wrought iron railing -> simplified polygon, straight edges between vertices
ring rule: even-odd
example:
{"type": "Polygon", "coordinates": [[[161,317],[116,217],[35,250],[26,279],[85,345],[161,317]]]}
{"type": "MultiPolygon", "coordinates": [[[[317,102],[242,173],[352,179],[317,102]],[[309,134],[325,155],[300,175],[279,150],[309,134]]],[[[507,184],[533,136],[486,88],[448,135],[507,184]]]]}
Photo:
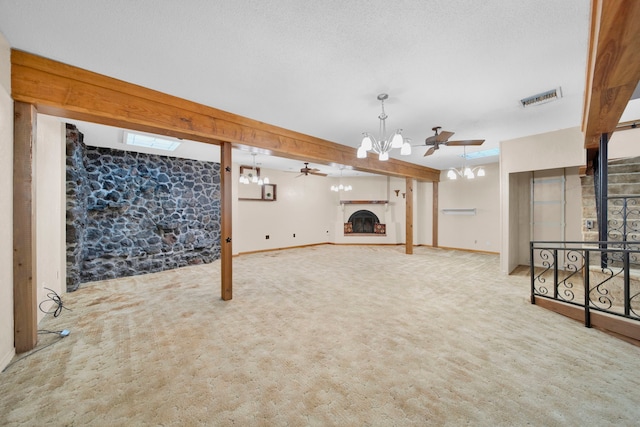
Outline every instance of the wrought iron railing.
{"type": "Polygon", "coordinates": [[[640,242],[609,241],[597,242],[571,242],[531,241],[530,246],[531,288],[531,301],[534,305],[536,298],[547,298],[583,308],[585,326],[591,327],[591,311],[597,311],[640,321],[640,242]]]}
{"type": "Polygon", "coordinates": [[[608,205],[607,240],[619,240],[631,242],[640,242],[640,196],[636,195],[631,196],[608,196],[608,205]]]}

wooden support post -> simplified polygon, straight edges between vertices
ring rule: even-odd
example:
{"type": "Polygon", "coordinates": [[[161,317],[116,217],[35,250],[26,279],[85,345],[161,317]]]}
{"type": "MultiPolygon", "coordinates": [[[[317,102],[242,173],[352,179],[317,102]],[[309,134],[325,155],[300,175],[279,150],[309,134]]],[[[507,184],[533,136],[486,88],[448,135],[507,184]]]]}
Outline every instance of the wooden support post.
{"type": "Polygon", "coordinates": [[[438,246],[438,217],[439,219],[438,212],[438,182],[433,181],[432,185],[433,185],[432,199],[433,204],[432,209],[432,247],[437,248],[438,246]]]}
{"type": "Polygon", "coordinates": [[[37,343],[37,286],[36,263],[36,218],[35,173],[34,167],[37,112],[34,105],[20,102],[14,102],[14,142],[13,205],[13,246],[14,250],[13,269],[14,327],[14,343],[16,352],[21,353],[33,349],[37,343]]]}
{"type": "Polygon", "coordinates": [[[226,301],[232,299],[232,154],[232,147],[230,142],[225,142],[220,145],[221,155],[221,239],[221,298],[226,301]]]}
{"type": "Polygon", "coordinates": [[[406,243],[405,254],[413,254],[413,198],[413,178],[406,178],[406,196],[405,200],[406,208],[406,217],[405,221],[406,227],[406,243]]]}

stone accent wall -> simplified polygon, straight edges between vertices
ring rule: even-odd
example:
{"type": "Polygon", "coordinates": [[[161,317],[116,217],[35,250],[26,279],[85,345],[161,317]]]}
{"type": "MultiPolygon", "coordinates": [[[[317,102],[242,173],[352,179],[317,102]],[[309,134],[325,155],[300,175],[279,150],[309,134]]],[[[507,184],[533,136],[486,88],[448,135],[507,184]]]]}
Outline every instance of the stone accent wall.
{"type": "Polygon", "coordinates": [[[84,165],[85,147],[83,143],[83,136],[74,125],[66,124],[66,259],[67,270],[66,283],[67,292],[76,290],[81,282],[81,271],[83,259],[87,255],[84,246],[84,230],[86,229],[87,203],[90,185],[89,186],[86,170],[84,165]]]}
{"type": "Polygon", "coordinates": [[[68,272],[77,273],[74,277],[68,276],[67,289],[76,289],[80,283],[167,270],[194,264],[208,263],[220,258],[220,164],[109,149],[84,146],[81,139],[75,142],[67,141],[68,148],[67,179],[68,204],[67,208],[68,272]],[[79,163],[79,152],[85,153],[79,163]]]}

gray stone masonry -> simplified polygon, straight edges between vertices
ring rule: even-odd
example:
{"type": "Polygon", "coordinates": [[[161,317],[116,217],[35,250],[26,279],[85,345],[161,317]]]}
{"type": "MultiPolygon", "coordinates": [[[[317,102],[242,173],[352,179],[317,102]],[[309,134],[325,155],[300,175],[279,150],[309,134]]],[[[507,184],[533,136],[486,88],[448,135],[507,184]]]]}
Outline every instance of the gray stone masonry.
{"type": "Polygon", "coordinates": [[[216,163],[85,146],[80,138],[67,140],[67,240],[68,290],[75,290],[80,283],[161,271],[196,264],[212,262],[220,257],[220,164],[216,163]]]}

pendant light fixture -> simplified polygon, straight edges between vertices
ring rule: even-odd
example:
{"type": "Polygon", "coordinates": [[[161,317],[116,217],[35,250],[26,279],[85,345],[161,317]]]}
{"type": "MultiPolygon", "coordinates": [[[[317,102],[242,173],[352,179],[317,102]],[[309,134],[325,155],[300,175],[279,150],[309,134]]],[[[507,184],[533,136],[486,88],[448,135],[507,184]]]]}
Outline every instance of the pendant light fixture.
{"type": "Polygon", "coordinates": [[[263,177],[265,178],[260,177],[259,171],[256,166],[256,162],[255,158],[258,153],[252,152],[251,154],[253,158],[253,164],[252,169],[253,173],[247,174],[240,174],[239,182],[243,184],[247,184],[254,183],[260,186],[264,184],[269,184],[269,177],[263,177]]]}
{"type": "Polygon", "coordinates": [[[484,167],[480,166],[472,168],[466,166],[466,145],[464,148],[463,160],[463,164],[462,168],[458,169],[454,168],[450,168],[447,174],[447,177],[452,180],[455,180],[459,176],[463,178],[470,179],[474,179],[476,176],[481,177],[485,176],[485,172],[484,167]]]}
{"type": "Polygon", "coordinates": [[[351,185],[346,185],[346,186],[342,184],[342,179],[344,166],[343,166],[341,167],[340,168],[340,178],[339,185],[332,185],[331,187],[331,191],[337,192],[344,191],[350,191],[353,189],[351,185]]]}
{"type": "Polygon", "coordinates": [[[381,102],[381,114],[378,116],[379,120],[379,132],[377,138],[367,132],[363,133],[364,137],[357,152],[357,158],[366,158],[368,150],[378,154],[380,161],[385,161],[389,159],[389,152],[394,148],[400,148],[400,155],[411,155],[411,147],[409,142],[405,141],[401,135],[402,129],[398,129],[391,135],[387,136],[386,131],[386,122],[387,116],[384,109],[384,101],[388,98],[388,94],[384,93],[378,95],[377,99],[381,102]]]}

